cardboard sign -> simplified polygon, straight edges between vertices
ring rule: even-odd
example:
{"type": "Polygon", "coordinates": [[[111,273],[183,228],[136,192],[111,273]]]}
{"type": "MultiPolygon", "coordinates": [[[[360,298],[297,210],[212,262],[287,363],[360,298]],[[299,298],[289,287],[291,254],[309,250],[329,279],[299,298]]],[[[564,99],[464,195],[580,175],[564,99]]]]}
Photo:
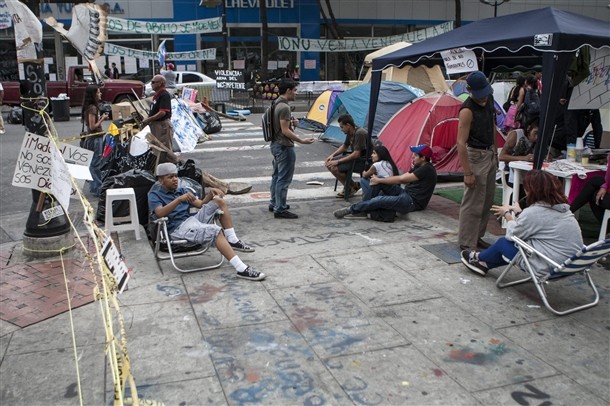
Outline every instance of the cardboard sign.
{"type": "Polygon", "coordinates": [[[72,188],[70,172],[62,156],[58,150],[54,148],[51,148],[51,183],[50,188],[53,195],[67,212],[69,206],[70,196],[73,189],[72,188]]]}
{"type": "Polygon", "coordinates": [[[477,60],[474,51],[463,48],[459,48],[446,51],[442,51],[441,54],[448,74],[467,72],[472,72],[478,70],[477,60]]]}
{"type": "MultiPolygon", "coordinates": [[[[34,189],[47,193],[52,193],[53,177],[51,170],[53,162],[57,160],[52,158],[52,151],[53,147],[50,139],[44,136],[26,132],[18,158],[12,182],[12,186],[34,189]]],[[[64,163],[86,166],[86,173],[93,157],[93,152],[76,146],[64,143],[58,143],[59,152],[63,158],[64,163]]],[[[71,189],[70,196],[76,197],[76,191],[71,189]]],[[[69,169],[65,169],[66,175],[69,169]]]]}
{"type": "Polygon", "coordinates": [[[243,71],[237,70],[215,70],[216,78],[216,87],[219,89],[236,89],[245,90],[246,88],[244,80],[244,76],[243,71]]]}
{"type": "Polygon", "coordinates": [[[129,277],[128,267],[125,264],[121,255],[114,244],[111,238],[108,236],[104,242],[101,253],[105,264],[114,277],[117,283],[119,293],[122,293],[127,284],[129,277]]]}

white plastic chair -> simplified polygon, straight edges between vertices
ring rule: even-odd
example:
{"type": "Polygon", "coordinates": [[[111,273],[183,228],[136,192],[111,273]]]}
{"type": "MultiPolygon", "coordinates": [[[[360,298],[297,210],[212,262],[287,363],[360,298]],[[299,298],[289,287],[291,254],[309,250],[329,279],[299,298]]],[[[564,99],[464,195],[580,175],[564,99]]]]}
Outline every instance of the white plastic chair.
{"type": "MultiPolygon", "coordinates": [[[[501,180],[502,190],[502,205],[510,205],[511,201],[511,196],[513,192],[513,188],[507,183],[505,170],[506,164],[504,161],[499,161],[498,173],[501,180]]],[[[506,228],[506,219],[502,217],[502,228],[506,228]]]]}
{"type": "Polygon", "coordinates": [[[512,239],[519,251],[498,278],[495,285],[499,288],[503,288],[523,283],[532,280],[546,308],[556,315],[564,315],[595,306],[599,301],[599,294],[589,274],[590,267],[610,252],[610,239],[598,241],[581,249],[568,259],[559,264],[536,250],[524,241],[513,236],[512,239]],[[544,285],[562,278],[581,275],[592,289],[594,296],[594,300],[590,302],[564,310],[557,310],[550,305],[544,285]],[[529,275],[528,277],[507,283],[503,282],[504,276],[519,263],[522,258],[525,263],[525,270],[529,275]],[[549,268],[542,270],[533,270],[529,258],[535,255],[539,257],[549,264],[549,268]]]}

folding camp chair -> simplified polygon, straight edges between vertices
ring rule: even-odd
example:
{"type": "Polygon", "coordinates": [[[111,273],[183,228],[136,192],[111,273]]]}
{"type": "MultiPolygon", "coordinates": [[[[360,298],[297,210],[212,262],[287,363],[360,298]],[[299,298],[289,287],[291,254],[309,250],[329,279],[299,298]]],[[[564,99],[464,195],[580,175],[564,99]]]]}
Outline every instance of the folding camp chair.
{"type": "Polygon", "coordinates": [[[610,239],[599,241],[584,247],[577,252],[571,257],[560,264],[556,262],[539,252],[519,238],[513,236],[512,239],[519,251],[498,278],[495,285],[499,288],[502,288],[519,284],[532,280],[544,304],[548,310],[557,315],[564,315],[595,306],[599,300],[599,294],[589,274],[589,268],[604,256],[610,253],[610,239]],[[582,275],[590,287],[591,287],[595,297],[592,302],[571,308],[562,311],[556,310],[549,304],[544,285],[550,282],[578,274],[582,275]],[[524,259],[526,269],[524,270],[530,275],[526,278],[506,283],[502,282],[505,276],[519,261],[520,258],[524,259]],[[549,264],[549,268],[537,272],[532,267],[528,259],[535,255],[539,257],[549,264]]]}
{"type": "MultiPolygon", "coordinates": [[[[155,225],[156,230],[154,243],[155,245],[154,251],[156,260],[158,261],[170,259],[173,266],[177,271],[184,273],[215,269],[221,266],[224,261],[224,257],[218,252],[220,259],[215,261],[212,265],[200,266],[200,267],[184,269],[178,266],[175,259],[180,258],[202,255],[210,249],[211,244],[205,244],[205,245],[193,243],[186,240],[176,240],[171,238],[167,229],[167,217],[151,220],[155,225]]],[[[217,210],[215,214],[210,220],[210,224],[216,224],[219,217],[224,212],[217,210]]]]}

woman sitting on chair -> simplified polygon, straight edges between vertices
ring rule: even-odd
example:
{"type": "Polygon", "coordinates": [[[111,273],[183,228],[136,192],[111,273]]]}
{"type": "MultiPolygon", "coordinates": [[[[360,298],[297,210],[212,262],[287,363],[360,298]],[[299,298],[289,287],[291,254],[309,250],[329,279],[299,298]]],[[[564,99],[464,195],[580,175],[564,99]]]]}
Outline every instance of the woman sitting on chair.
{"type": "MultiPolygon", "coordinates": [[[[518,204],[501,206],[494,205],[491,210],[500,218],[504,217],[507,221],[506,230],[506,236],[498,239],[492,246],[480,252],[466,250],[461,252],[461,260],[470,270],[482,276],[486,275],[489,269],[507,265],[519,251],[511,240],[513,235],[530,244],[535,250],[560,264],[584,246],[579,225],[571,211],[564,194],[562,184],[556,177],[545,171],[537,170],[531,170],[525,175],[523,184],[525,190],[528,207],[522,210],[518,204]]],[[[529,260],[534,270],[543,270],[549,267],[547,263],[537,256],[532,256],[529,260]]]]}

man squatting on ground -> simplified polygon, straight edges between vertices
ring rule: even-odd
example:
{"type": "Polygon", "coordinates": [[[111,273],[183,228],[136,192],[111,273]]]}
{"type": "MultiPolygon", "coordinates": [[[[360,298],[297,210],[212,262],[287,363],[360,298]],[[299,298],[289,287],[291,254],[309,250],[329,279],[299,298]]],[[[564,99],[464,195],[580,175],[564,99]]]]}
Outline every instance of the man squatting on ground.
{"type": "MultiPolygon", "coordinates": [[[[326,158],[325,162],[325,166],[344,187],[343,191],[337,194],[337,198],[343,198],[346,192],[345,187],[347,179],[347,173],[352,170],[352,164],[354,173],[362,173],[365,169],[368,135],[365,129],[356,126],[352,116],[348,114],[343,114],[338,119],[340,128],[346,136],[343,144],[336,149],[333,153],[326,158]]],[[[351,196],[360,189],[359,183],[352,183],[350,194],[351,196]]]]}
{"type": "Polygon", "coordinates": [[[291,110],[288,102],[296,100],[297,86],[295,82],[291,80],[282,80],[279,86],[279,96],[276,100],[273,120],[274,136],[270,147],[273,158],[273,171],[270,189],[269,211],[274,211],[274,218],[295,219],[299,216],[287,210],[291,207],[287,203],[287,197],[288,189],[292,181],[294,173],[296,160],[296,154],[294,148],[294,143],[297,142],[303,144],[311,144],[316,140],[313,138],[307,138],[301,139],[293,130],[293,123],[291,119],[291,110]]]}
{"type": "Polygon", "coordinates": [[[238,277],[256,281],[263,280],[266,275],[243,263],[234,250],[245,252],[254,252],[254,249],[242,242],[236,235],[230,213],[227,204],[224,200],[222,191],[211,187],[202,201],[184,188],[177,187],[179,182],[176,165],[172,163],[163,163],[157,166],[155,174],[159,178],[148,193],[148,205],[155,218],[168,217],[167,227],[171,237],[175,239],[181,239],[200,244],[213,244],[236,270],[238,277]],[[208,221],[221,209],[220,221],[222,228],[208,221]],[[199,209],[195,215],[191,216],[190,211],[191,206],[199,209]]]}
{"type": "MultiPolygon", "coordinates": [[[[380,209],[393,210],[402,214],[425,209],[434,191],[437,180],[436,168],[431,164],[432,150],[428,145],[422,144],[417,146],[411,146],[413,168],[408,172],[401,175],[382,178],[372,175],[370,182],[370,186],[382,185],[382,190],[378,195],[345,208],[334,211],[335,218],[342,218],[348,214],[357,215],[361,213],[368,213],[380,209]],[[406,184],[404,188],[399,185],[406,184]],[[385,188],[384,185],[392,185],[385,188]]],[[[371,195],[375,195],[374,191],[371,195]]]]}

